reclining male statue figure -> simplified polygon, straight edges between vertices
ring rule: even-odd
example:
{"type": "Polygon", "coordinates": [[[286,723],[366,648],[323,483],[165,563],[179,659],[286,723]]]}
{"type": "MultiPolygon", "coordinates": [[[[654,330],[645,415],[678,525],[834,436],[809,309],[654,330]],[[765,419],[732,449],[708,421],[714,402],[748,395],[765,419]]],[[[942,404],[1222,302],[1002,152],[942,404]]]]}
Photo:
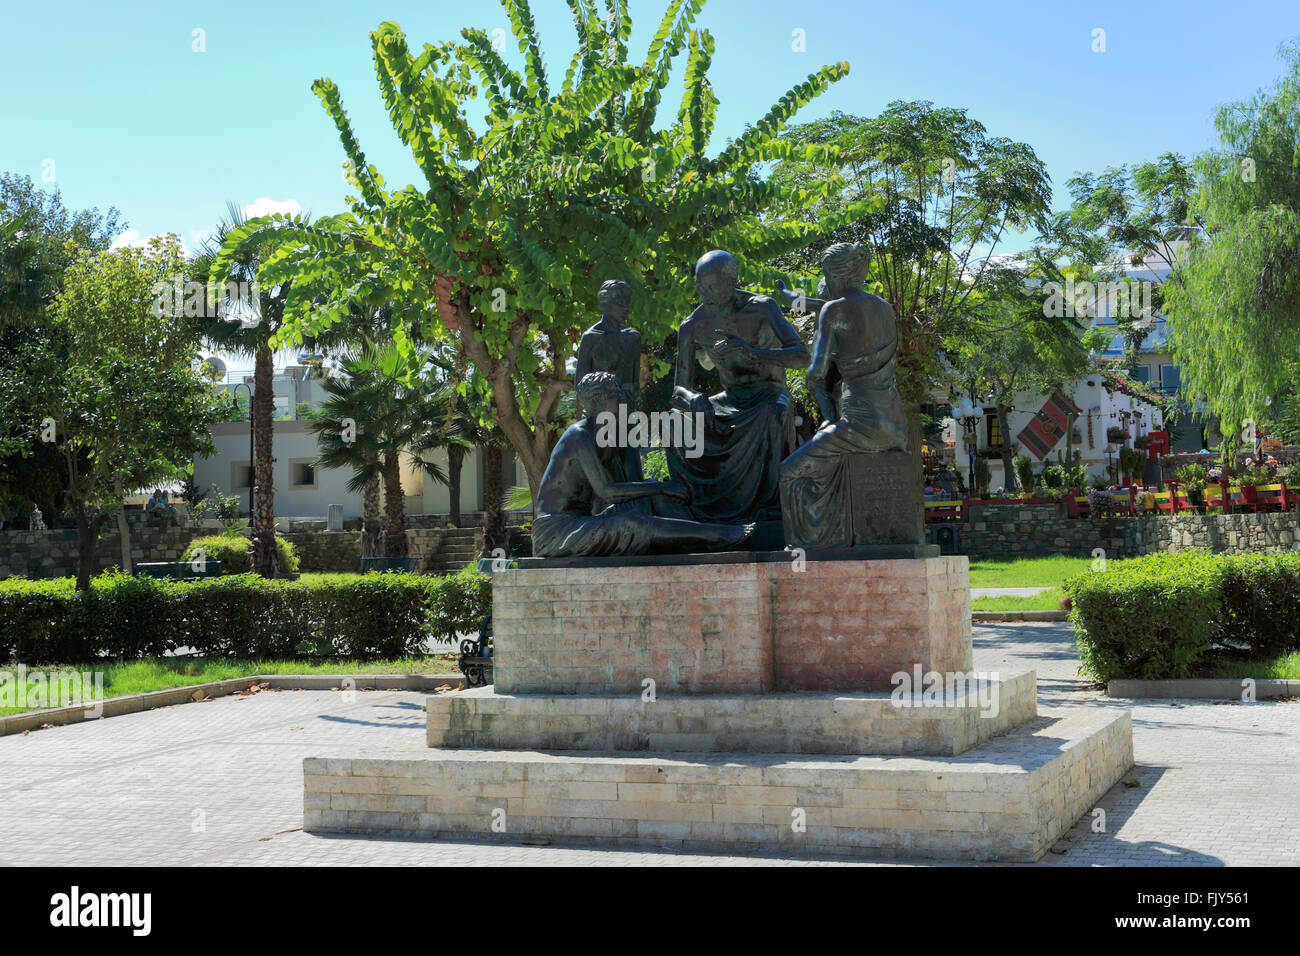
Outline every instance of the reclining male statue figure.
{"type": "Polygon", "coordinates": [[[567,429],[556,444],[540,485],[537,512],[532,528],[533,553],[537,557],[593,556],[726,550],[739,544],[753,532],[753,525],[706,523],[669,515],[686,515],[679,504],[690,496],[686,486],[678,482],[642,480],[638,449],[625,446],[602,447],[597,438],[600,413],[615,415],[622,395],[617,377],[606,371],[585,374],[577,384],[577,395],[585,417],[567,429]]]}

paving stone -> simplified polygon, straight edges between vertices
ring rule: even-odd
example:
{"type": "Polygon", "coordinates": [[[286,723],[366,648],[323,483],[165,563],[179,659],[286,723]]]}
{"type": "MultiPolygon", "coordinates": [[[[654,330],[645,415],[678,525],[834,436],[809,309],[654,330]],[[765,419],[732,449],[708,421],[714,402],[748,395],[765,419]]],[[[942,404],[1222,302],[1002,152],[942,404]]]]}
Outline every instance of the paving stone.
{"type": "MultiPolygon", "coordinates": [[[[637,838],[636,820],[610,830],[610,847],[522,846],[460,838],[450,841],[303,834],[303,759],[325,752],[398,753],[424,749],[423,693],[360,691],[351,702],[326,691],[284,691],[184,705],[0,738],[0,864],[97,865],[815,865],[847,862],[757,851],[745,855],[620,848],[614,841],[637,838]]],[[[1300,865],[1300,704],[1286,700],[1231,705],[1205,701],[1138,701],[1132,702],[1137,787],[1114,786],[1097,804],[1106,811],[1106,832],[1093,832],[1091,808],[1037,865],[1300,865]]],[[[974,628],[976,669],[1038,671],[1040,714],[1071,707],[1127,707],[1089,690],[1077,674],[1078,661],[1069,624],[1025,623],[974,628]]],[[[891,790],[849,790],[855,809],[901,810],[891,790]]],[[[735,783],[752,786],[763,779],[759,767],[736,767],[735,783]]],[[[717,838],[717,823],[700,821],[690,824],[698,839],[717,838]]],[[[734,826],[763,825],[762,807],[735,807],[758,815],[735,819],[734,826]]],[[[672,781],[680,787],[711,782],[685,775],[672,781]]],[[[809,835],[823,826],[809,806],[809,835]]],[[[898,865],[901,861],[853,861],[853,865],[898,865]]],[[[323,817],[337,811],[312,808],[323,817]]]]}

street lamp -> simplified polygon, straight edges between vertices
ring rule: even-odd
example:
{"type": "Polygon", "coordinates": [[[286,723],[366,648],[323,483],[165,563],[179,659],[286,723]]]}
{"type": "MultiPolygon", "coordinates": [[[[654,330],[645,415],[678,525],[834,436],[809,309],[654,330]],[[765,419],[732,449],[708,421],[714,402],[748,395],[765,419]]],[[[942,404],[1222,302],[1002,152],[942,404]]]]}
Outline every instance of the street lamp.
{"type": "Polygon", "coordinates": [[[983,409],[974,405],[969,397],[964,397],[960,403],[953,407],[952,413],[954,418],[961,423],[964,432],[963,441],[966,446],[969,458],[968,491],[975,488],[974,463],[976,456],[976,429],[978,421],[983,417],[983,409]]]}
{"type": "Polygon", "coordinates": [[[254,394],[253,387],[246,383],[237,383],[232,386],[232,391],[236,390],[241,387],[248,391],[249,401],[249,516],[251,526],[254,520],[254,441],[253,408],[254,394]]]}

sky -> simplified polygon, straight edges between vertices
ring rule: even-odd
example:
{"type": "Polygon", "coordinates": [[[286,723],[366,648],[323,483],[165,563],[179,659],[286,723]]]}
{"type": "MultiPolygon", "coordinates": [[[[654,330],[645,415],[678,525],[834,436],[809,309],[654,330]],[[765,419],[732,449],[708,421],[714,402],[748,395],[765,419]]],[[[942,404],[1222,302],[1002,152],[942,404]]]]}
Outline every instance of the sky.
{"type": "MultiPolygon", "coordinates": [[[[509,23],[497,0],[314,0],[227,0],[223,3],[0,0],[0,169],[59,187],[70,208],[117,206],[130,227],[121,243],[172,231],[195,249],[232,202],[256,211],[304,210],[318,216],[344,209],[343,153],[332,124],[309,87],[324,75],[336,80],[363,149],[393,188],[420,178],[388,121],[375,79],[367,34],[385,19],[399,23],[413,46],[455,38],[465,25],[509,32],[509,23]]],[[[1192,154],[1217,143],[1212,121],[1215,105],[1248,96],[1278,77],[1277,44],[1300,35],[1300,4],[1296,0],[1099,2],[954,2],[950,0],[710,0],[696,24],[713,32],[718,48],[709,74],[720,99],[714,149],[762,115],[785,91],[824,64],[845,59],[851,73],[796,116],[803,121],[837,110],[873,116],[894,100],[924,99],[965,109],[992,134],[1028,142],[1045,163],[1055,185],[1054,208],[1068,206],[1065,182],[1074,172],[1149,160],[1168,150],[1192,154]]],[[[551,74],[561,76],[576,42],[565,0],[532,0],[543,49],[551,74]]],[[[632,0],[633,52],[642,55],[667,0],[632,0]]],[[[665,97],[665,115],[675,115],[681,88],[676,79],[665,97]]],[[[511,36],[506,56],[521,63],[511,36]]]]}

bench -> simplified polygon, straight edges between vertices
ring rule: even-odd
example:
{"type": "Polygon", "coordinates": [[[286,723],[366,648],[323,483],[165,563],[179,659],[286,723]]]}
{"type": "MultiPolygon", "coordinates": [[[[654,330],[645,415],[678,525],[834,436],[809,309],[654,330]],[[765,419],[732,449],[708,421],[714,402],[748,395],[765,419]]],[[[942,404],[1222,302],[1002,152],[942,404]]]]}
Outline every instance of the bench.
{"type": "Polygon", "coordinates": [[[200,569],[195,568],[195,562],[158,562],[138,563],[133,566],[133,576],[138,577],[171,580],[190,580],[219,577],[221,573],[221,562],[216,560],[206,560],[199,563],[200,569]]]}
{"type": "Polygon", "coordinates": [[[398,572],[413,573],[418,565],[419,557],[362,557],[360,561],[360,570],[362,574],[369,573],[398,572]]]}

